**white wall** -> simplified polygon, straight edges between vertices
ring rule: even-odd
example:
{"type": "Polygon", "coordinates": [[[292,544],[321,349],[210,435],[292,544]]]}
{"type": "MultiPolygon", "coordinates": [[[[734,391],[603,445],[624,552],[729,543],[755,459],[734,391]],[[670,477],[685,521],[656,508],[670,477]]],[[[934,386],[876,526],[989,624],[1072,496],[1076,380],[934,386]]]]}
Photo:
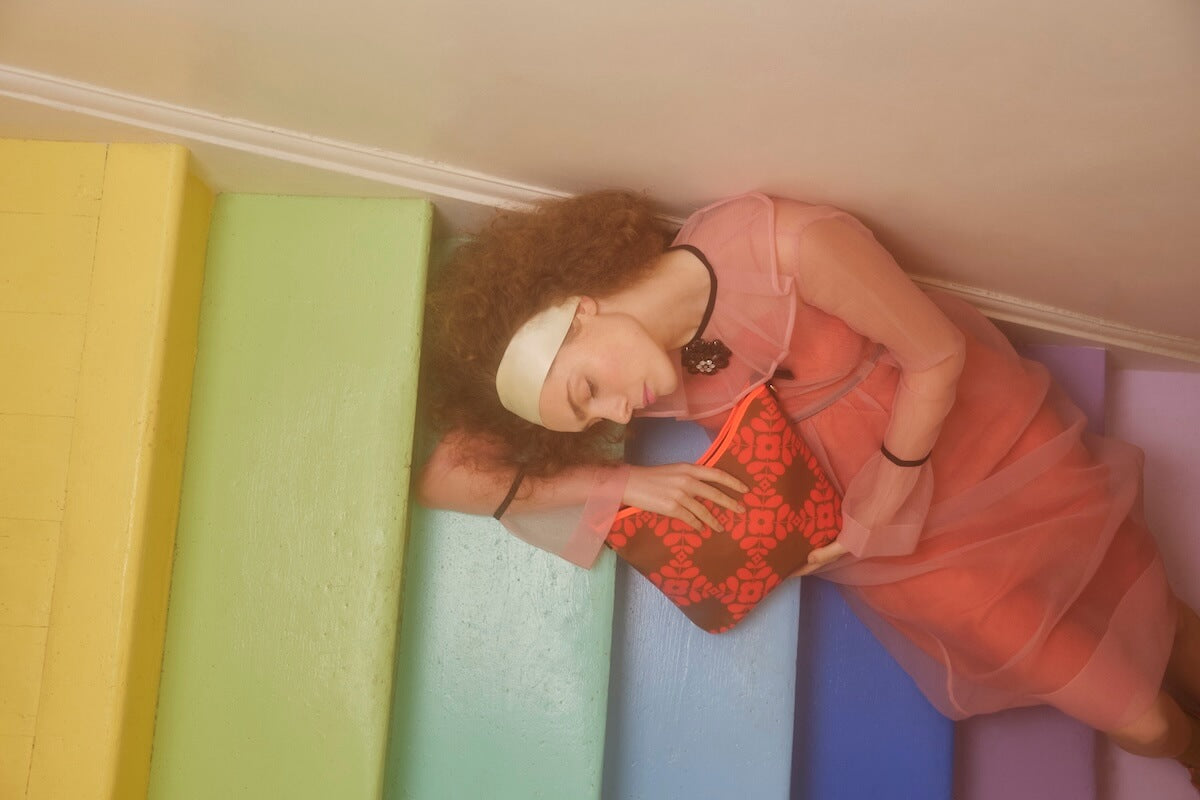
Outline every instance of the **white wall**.
{"type": "Polygon", "coordinates": [[[1200,207],[1200,5],[1191,0],[978,0],[731,1],[727,0],[512,0],[502,3],[443,0],[242,0],[6,0],[0,4],[0,135],[163,137],[192,142],[219,188],[352,193],[421,193],[488,203],[615,185],[648,189],[678,215],[720,195],[753,188],[841,205],[863,216],[912,272],[1108,320],[1125,337],[1149,339],[1200,359],[1199,226],[1192,224],[1200,207]]]}

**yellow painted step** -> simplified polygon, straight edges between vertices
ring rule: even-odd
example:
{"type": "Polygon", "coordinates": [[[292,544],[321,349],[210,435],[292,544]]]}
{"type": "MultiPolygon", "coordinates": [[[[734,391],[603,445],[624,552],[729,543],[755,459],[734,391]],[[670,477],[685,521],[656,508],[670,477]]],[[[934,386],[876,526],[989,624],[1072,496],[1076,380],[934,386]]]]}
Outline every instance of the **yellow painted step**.
{"type": "Polygon", "coordinates": [[[137,798],[145,795],[164,629],[211,194],[191,172],[188,152],[178,146],[53,143],[0,140],[0,343],[0,555],[0,682],[0,798],[137,798]]]}

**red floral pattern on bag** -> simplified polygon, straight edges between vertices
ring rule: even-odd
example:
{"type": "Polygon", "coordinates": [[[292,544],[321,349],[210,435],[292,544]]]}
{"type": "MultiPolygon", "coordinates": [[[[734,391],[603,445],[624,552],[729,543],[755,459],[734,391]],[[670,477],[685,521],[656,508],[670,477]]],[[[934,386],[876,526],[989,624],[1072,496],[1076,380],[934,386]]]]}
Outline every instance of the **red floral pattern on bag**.
{"type": "Polygon", "coordinates": [[[793,429],[770,389],[765,384],[743,399],[733,411],[710,448],[698,463],[725,470],[752,488],[741,499],[747,511],[741,515],[700,499],[725,529],[721,534],[707,527],[698,531],[673,518],[636,508],[626,508],[617,514],[606,543],[652,582],[698,626],[714,634],[730,629],[787,577],[805,565],[810,551],[834,540],[841,528],[841,500],[811,451],[793,429]]]}

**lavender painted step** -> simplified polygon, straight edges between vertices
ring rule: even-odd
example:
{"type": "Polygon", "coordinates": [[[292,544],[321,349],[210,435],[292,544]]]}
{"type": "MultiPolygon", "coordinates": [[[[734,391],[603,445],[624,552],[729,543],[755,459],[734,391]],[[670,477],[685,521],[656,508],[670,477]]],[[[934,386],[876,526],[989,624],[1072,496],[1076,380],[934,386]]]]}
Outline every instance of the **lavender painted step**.
{"type": "MultiPolygon", "coordinates": [[[[961,800],[1096,800],[1097,734],[1086,726],[1047,706],[1008,711],[976,717],[957,725],[956,799],[961,800]]],[[[1023,348],[1023,355],[1045,364],[1058,383],[1089,417],[1089,430],[1098,434],[1104,429],[1106,350],[1086,347],[1038,346],[1023,348]]]]}
{"type": "MultiPolygon", "coordinates": [[[[1200,509],[1200,431],[1195,415],[1200,406],[1200,371],[1183,369],[1179,371],[1114,370],[1108,400],[1109,434],[1142,447],[1146,455],[1145,480],[1145,515],[1162,553],[1170,581],[1178,596],[1193,608],[1200,608],[1200,537],[1196,536],[1200,509]]],[[[1169,760],[1142,758],[1128,754],[1101,739],[1100,784],[1105,800],[1197,800],[1183,767],[1169,760]]]]}

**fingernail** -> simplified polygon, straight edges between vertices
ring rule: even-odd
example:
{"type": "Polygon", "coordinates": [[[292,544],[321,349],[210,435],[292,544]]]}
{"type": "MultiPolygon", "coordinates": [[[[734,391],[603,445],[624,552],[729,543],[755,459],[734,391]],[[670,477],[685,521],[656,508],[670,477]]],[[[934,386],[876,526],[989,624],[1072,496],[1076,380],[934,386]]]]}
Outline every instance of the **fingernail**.
{"type": "Polygon", "coordinates": [[[746,509],[744,505],[739,504],[737,508],[737,509],[739,513],[743,513],[747,510],[746,509]]]}

